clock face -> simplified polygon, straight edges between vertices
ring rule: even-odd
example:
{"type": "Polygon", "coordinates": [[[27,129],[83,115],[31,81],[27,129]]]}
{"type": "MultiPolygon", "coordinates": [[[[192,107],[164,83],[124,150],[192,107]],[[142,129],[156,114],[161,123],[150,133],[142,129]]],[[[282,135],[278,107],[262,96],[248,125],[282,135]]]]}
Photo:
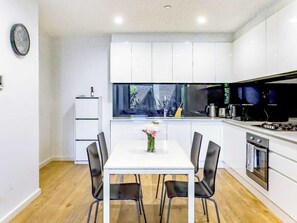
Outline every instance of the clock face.
{"type": "Polygon", "coordinates": [[[12,27],[11,32],[11,41],[12,47],[14,51],[17,55],[24,56],[28,54],[30,47],[30,39],[29,34],[25,26],[21,24],[16,24],[12,27]]]}

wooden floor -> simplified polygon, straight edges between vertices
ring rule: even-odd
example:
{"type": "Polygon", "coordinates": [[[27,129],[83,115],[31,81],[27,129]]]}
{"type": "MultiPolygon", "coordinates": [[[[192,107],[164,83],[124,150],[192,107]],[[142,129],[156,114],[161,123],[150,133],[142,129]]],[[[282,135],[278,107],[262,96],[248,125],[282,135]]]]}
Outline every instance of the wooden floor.
{"type": "MultiPolygon", "coordinates": [[[[74,223],[86,222],[89,206],[93,199],[91,195],[89,170],[87,165],[75,165],[71,162],[53,162],[41,169],[40,174],[40,182],[42,194],[15,218],[12,222],[17,223],[63,223],[65,222],[74,223]]],[[[282,222],[273,214],[255,197],[250,193],[237,181],[223,169],[222,169],[218,171],[215,199],[218,203],[222,223],[236,223],[240,222],[247,223],[271,223],[282,222]]],[[[157,179],[157,175],[141,175],[144,198],[144,205],[147,217],[149,223],[159,222],[158,209],[159,211],[159,199],[154,198],[157,179]]],[[[137,222],[136,207],[134,202],[116,202],[112,202],[111,217],[112,222],[129,223],[137,222]]],[[[187,222],[187,199],[175,199],[172,204],[172,208],[170,222],[175,223],[180,223],[187,222]]],[[[207,222],[202,210],[201,202],[196,199],[195,212],[196,222],[207,222]]],[[[215,209],[209,201],[210,222],[216,222],[215,209]]],[[[102,222],[102,205],[99,210],[98,222],[102,222]]],[[[133,176],[126,176],[125,181],[133,181],[133,176]]],[[[119,176],[113,176],[112,182],[118,181],[119,176]]],[[[165,213],[168,211],[165,205],[165,213]]]]}

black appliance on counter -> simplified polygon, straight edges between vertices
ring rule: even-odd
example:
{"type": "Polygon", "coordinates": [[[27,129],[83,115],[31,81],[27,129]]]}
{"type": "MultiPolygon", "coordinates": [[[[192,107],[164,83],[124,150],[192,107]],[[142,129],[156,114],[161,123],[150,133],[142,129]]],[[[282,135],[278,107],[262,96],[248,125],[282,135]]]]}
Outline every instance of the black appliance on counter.
{"type": "Polygon", "coordinates": [[[268,190],[268,176],[269,170],[268,172],[269,165],[268,161],[269,145],[269,140],[247,132],[246,137],[246,174],[257,183],[265,189],[268,190]]]}
{"type": "Polygon", "coordinates": [[[288,121],[288,115],[286,111],[280,106],[276,105],[269,105],[263,106],[248,104],[245,104],[241,105],[235,105],[236,107],[236,114],[234,118],[234,119],[242,121],[260,121],[279,122],[284,122],[288,121]]]}

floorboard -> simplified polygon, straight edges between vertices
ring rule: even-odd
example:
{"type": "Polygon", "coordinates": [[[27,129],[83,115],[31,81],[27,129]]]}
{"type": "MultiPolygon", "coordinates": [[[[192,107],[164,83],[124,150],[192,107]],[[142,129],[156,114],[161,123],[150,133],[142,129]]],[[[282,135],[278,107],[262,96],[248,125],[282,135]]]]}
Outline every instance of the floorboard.
{"type": "MultiPolygon", "coordinates": [[[[93,199],[91,195],[89,172],[88,165],[74,165],[73,162],[52,162],[40,170],[40,184],[42,191],[41,195],[11,221],[13,223],[75,223],[86,222],[89,206],[93,199]]],[[[221,221],[223,223],[236,223],[240,222],[245,223],[277,223],[281,222],[275,215],[233,177],[224,170],[220,169],[217,174],[216,193],[214,197],[218,203],[221,221]]],[[[155,194],[157,179],[157,175],[141,175],[144,198],[144,204],[147,216],[148,222],[157,223],[159,219],[158,213],[160,200],[155,198],[155,194]]],[[[137,222],[136,207],[134,202],[128,201],[113,201],[111,207],[111,222],[116,223],[126,223],[137,222]]],[[[187,222],[187,199],[173,199],[170,221],[172,223],[180,223],[187,222]]],[[[195,222],[207,222],[202,210],[201,202],[196,199],[195,208],[195,222]]],[[[209,201],[210,222],[216,222],[216,218],[214,206],[209,201]]],[[[102,222],[102,206],[101,204],[98,214],[97,222],[102,222]]],[[[134,176],[125,176],[125,182],[133,182],[134,176]]],[[[111,178],[111,182],[117,182],[120,178],[116,175],[111,178]]],[[[178,176],[177,179],[183,180],[186,177],[178,176]]],[[[166,222],[166,215],[164,215],[163,222],[166,222]]],[[[167,207],[165,206],[165,213],[167,213],[167,207]]]]}

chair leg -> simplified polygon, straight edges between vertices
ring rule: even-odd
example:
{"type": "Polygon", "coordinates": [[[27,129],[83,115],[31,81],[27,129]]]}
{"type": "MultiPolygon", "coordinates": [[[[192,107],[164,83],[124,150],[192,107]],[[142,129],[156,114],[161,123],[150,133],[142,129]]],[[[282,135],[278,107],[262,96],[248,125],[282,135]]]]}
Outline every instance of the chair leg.
{"type": "Polygon", "coordinates": [[[98,210],[99,202],[97,202],[96,209],[95,213],[94,222],[95,223],[97,222],[97,218],[98,210]]]}
{"type": "Polygon", "coordinates": [[[143,201],[140,197],[140,201],[143,213],[144,217],[145,223],[147,223],[146,214],[145,213],[143,201]]]}
{"type": "Polygon", "coordinates": [[[162,218],[164,210],[166,199],[167,192],[165,190],[164,194],[163,201],[161,214],[161,218],[162,218]]]}
{"type": "Polygon", "coordinates": [[[162,183],[161,196],[160,206],[159,215],[161,214],[161,208],[163,196],[165,183],[165,176],[167,175],[163,175],[162,183]]]}
{"type": "Polygon", "coordinates": [[[92,202],[89,208],[88,218],[87,219],[87,223],[91,222],[90,221],[90,218],[92,210],[93,205],[97,202],[99,201],[97,200],[93,202],[92,202]]]}
{"type": "Polygon", "coordinates": [[[205,206],[207,219],[207,222],[209,222],[209,217],[208,210],[207,201],[208,200],[204,199],[205,206]]]}
{"type": "Polygon", "coordinates": [[[212,201],[214,203],[216,211],[217,219],[218,223],[220,223],[220,219],[219,215],[218,206],[215,200],[211,198],[208,198],[208,200],[212,201]]]}
{"type": "Polygon", "coordinates": [[[139,201],[136,201],[137,212],[138,222],[139,223],[140,223],[140,206],[139,201]]]}
{"type": "Polygon", "coordinates": [[[167,217],[167,223],[169,223],[169,219],[170,215],[171,204],[172,198],[169,198],[168,210],[167,217]]]}
{"type": "Polygon", "coordinates": [[[203,199],[201,199],[203,210],[204,215],[206,215],[205,207],[203,199]]]}
{"type": "Polygon", "coordinates": [[[159,197],[158,196],[159,187],[160,179],[161,175],[159,173],[158,177],[157,188],[155,198],[159,197]]]}
{"type": "Polygon", "coordinates": [[[137,174],[134,174],[136,184],[137,182],[138,184],[138,178],[137,174]]]}

